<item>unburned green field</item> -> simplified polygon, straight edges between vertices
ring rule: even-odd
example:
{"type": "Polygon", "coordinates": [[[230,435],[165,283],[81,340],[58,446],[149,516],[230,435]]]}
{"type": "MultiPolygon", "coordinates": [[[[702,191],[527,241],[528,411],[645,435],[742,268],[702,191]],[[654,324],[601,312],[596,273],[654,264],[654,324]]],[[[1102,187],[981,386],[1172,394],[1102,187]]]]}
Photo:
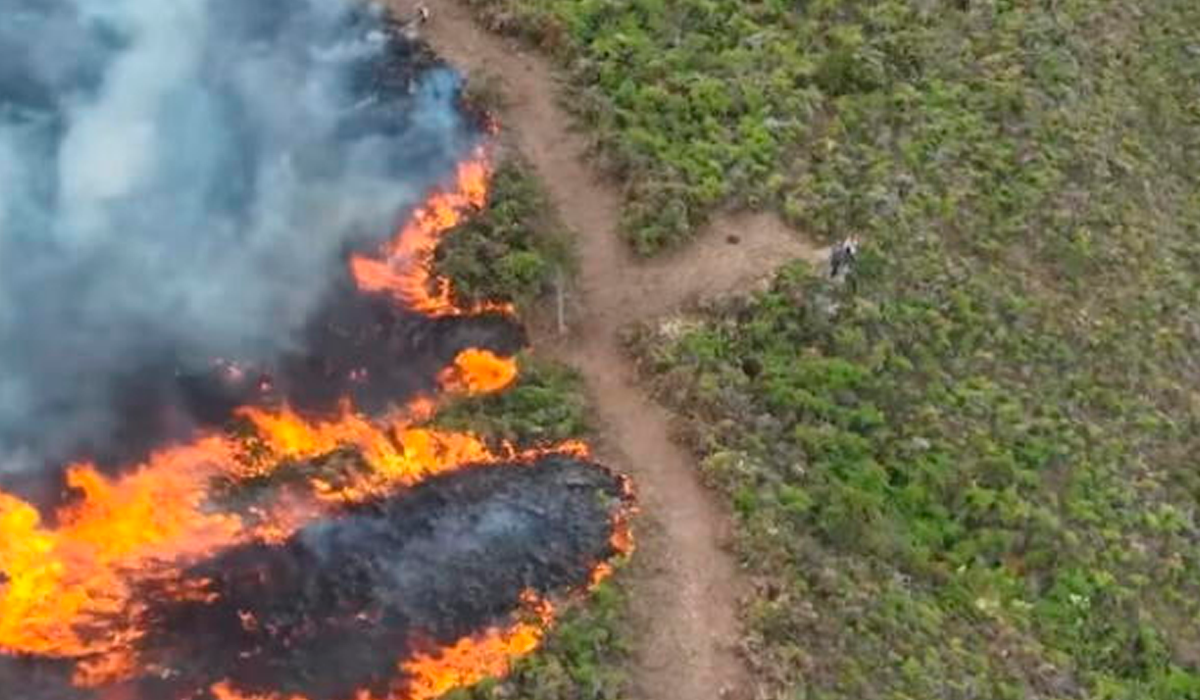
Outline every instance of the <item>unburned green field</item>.
{"type": "Polygon", "coordinates": [[[743,205],[774,208],[800,229],[827,239],[858,231],[867,242],[864,258],[847,286],[832,285],[799,263],[783,271],[770,291],[644,331],[635,346],[663,395],[685,416],[708,477],[729,495],[740,526],[739,549],[759,588],[746,612],[753,662],[771,697],[816,699],[1035,698],[1200,699],[1200,473],[1198,467],[1200,297],[1200,4],[1183,0],[953,1],[471,0],[489,22],[542,44],[569,68],[579,118],[593,129],[604,162],[629,181],[626,233],[635,248],[649,253],[684,240],[718,207],[743,205]]]}

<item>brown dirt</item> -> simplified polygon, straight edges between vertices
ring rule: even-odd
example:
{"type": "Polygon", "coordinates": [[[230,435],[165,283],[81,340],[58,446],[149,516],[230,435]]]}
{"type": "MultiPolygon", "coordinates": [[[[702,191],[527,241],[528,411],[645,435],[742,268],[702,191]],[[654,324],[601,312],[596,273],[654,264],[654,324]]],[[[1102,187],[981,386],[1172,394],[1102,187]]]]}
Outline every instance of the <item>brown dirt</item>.
{"type": "MultiPolygon", "coordinates": [[[[753,696],[749,675],[736,649],[741,639],[737,610],[743,586],[734,557],[727,549],[729,516],[700,482],[691,457],[671,440],[671,416],[639,386],[618,340],[619,329],[632,322],[662,314],[697,296],[728,291],[767,274],[789,258],[804,257],[818,262],[828,253],[802,241],[773,216],[757,214],[722,218],[687,248],[650,261],[635,260],[617,234],[622,201],[617,187],[599,178],[586,163],[586,139],[569,130],[570,118],[558,104],[557,77],[544,60],[480,28],[460,2],[444,2],[434,5],[432,21],[421,30],[440,53],[461,69],[499,78],[507,103],[501,116],[504,130],[534,167],[567,226],[577,234],[580,263],[580,289],[586,322],[575,325],[568,339],[534,333],[537,347],[581,370],[600,421],[599,458],[635,477],[644,514],[641,523],[639,561],[633,572],[636,661],[632,673],[636,696],[648,700],[695,700],[753,696]]],[[[403,0],[393,0],[404,11],[403,0]]]]}

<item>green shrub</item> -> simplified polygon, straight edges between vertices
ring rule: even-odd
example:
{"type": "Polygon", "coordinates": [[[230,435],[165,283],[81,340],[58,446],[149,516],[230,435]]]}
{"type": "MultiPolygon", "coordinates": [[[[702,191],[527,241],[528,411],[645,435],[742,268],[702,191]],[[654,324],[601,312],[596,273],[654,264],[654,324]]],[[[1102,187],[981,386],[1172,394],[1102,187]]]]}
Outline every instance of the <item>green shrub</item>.
{"type": "MultiPolygon", "coordinates": [[[[633,341],[664,398],[690,419],[707,476],[730,496],[739,525],[739,549],[770,597],[749,604],[750,646],[783,697],[802,688],[827,698],[1107,697],[1164,700],[1191,697],[1200,678],[1200,660],[1194,655],[1200,611],[1200,543],[1194,534],[1197,491],[1164,487],[1191,474],[1199,440],[1180,428],[1194,424],[1198,409],[1168,417],[1175,366],[1151,350],[1155,339],[1127,332],[1110,352],[1140,360],[1139,376],[1112,374],[1114,356],[1094,353],[1095,337],[1059,312],[1062,299],[1018,297],[1021,279],[998,277],[980,267],[975,278],[936,277],[913,287],[906,258],[894,256],[859,268],[856,286],[831,285],[801,265],[782,272],[769,292],[713,306],[704,317],[667,337],[648,326],[633,341]]],[[[1151,320],[1133,303],[1107,312],[1134,325],[1151,320]]]]}
{"type": "Polygon", "coordinates": [[[1195,520],[1200,504],[1200,394],[1194,390],[1200,301],[1200,58],[1200,4],[1189,0],[1063,0],[1051,3],[828,0],[741,2],[719,0],[471,0],[481,13],[546,44],[549,32],[572,81],[572,105],[596,139],[605,162],[628,183],[625,237],[644,254],[685,241],[716,207],[757,202],[778,207],[790,223],[827,239],[858,231],[867,245],[849,286],[830,285],[801,266],[785,270],[769,292],[715,309],[679,339],[644,332],[639,348],[663,395],[692,420],[687,433],[711,481],[729,494],[738,518],[740,551],[762,588],[747,607],[748,649],[774,697],[871,700],[878,698],[1124,698],[1185,700],[1200,697],[1200,539],[1195,520]]]}
{"type": "Polygon", "coordinates": [[[487,203],[482,211],[475,213],[446,235],[435,255],[435,271],[450,280],[459,302],[469,305],[476,302],[501,300],[515,302],[520,309],[534,304],[551,289],[557,275],[569,275],[573,266],[568,239],[534,176],[522,161],[511,157],[497,165],[491,180],[487,203]]]}
{"type": "Polygon", "coordinates": [[[539,359],[531,355],[522,355],[519,359],[521,371],[516,384],[501,393],[460,399],[439,411],[437,415],[438,424],[449,429],[465,430],[525,447],[531,447],[585,437],[588,425],[586,402],[580,377],[573,369],[539,359]]]}
{"type": "MultiPolygon", "coordinates": [[[[621,571],[585,599],[568,604],[538,651],[517,662],[509,678],[486,681],[477,686],[452,693],[448,699],[500,700],[514,697],[533,700],[617,700],[626,696],[629,625],[621,571]]],[[[519,357],[521,371],[515,385],[497,394],[460,399],[436,413],[435,423],[442,428],[471,431],[494,441],[503,440],[526,448],[588,437],[588,420],[582,382],[575,370],[528,355],[519,357]]]]}

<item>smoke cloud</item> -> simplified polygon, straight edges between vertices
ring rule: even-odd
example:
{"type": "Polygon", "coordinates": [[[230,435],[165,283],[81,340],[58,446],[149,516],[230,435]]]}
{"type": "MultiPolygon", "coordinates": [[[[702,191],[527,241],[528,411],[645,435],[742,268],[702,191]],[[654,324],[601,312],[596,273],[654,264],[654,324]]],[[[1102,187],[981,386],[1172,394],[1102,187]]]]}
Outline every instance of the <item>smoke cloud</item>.
{"type": "Polygon", "coordinates": [[[455,108],[458,83],[454,73],[437,67],[419,71],[396,53],[409,50],[383,32],[383,19],[365,3],[312,0],[0,0],[0,237],[0,473],[66,458],[82,446],[102,444],[113,428],[112,408],[120,383],[149,369],[188,372],[221,357],[261,363],[296,349],[303,327],[339,275],[346,248],[391,234],[401,215],[464,156],[474,136],[455,108]]]}

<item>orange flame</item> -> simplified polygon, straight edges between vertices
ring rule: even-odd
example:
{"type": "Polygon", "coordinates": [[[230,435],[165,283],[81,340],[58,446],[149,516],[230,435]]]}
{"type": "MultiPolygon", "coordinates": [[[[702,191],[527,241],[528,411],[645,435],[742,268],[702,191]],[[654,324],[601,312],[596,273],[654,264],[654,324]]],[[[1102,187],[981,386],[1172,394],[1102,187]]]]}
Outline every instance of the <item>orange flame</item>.
{"type": "Polygon", "coordinates": [[[240,409],[239,414],[251,421],[274,455],[282,460],[300,461],[313,459],[347,447],[353,448],[365,461],[369,471],[356,483],[339,487],[317,481],[312,484],[317,495],[325,500],[354,501],[371,494],[392,490],[397,486],[411,486],[433,475],[470,464],[493,462],[500,458],[492,453],[480,439],[469,433],[445,431],[413,427],[408,416],[393,416],[382,429],[364,416],[353,412],[346,403],[339,418],[324,422],[306,420],[287,407],[274,412],[254,407],[240,409]]]}
{"type": "MultiPolygon", "coordinates": [[[[242,407],[236,413],[250,424],[268,454],[265,460],[248,460],[245,442],[213,434],[157,453],[120,477],[108,478],[86,463],[69,467],[66,480],[81,496],[57,512],[57,527],[46,527],[35,507],[0,490],[0,652],[76,659],[75,685],[92,688],[141,674],[133,643],[146,633],[139,626],[142,609],[132,589],[150,579],[178,599],[209,596],[202,582],[182,582],[176,575],[190,563],[246,541],[283,542],[334,503],[356,501],[471,464],[534,460],[550,452],[590,457],[586,443],[571,441],[543,449],[519,451],[506,443],[492,450],[474,434],[419,427],[435,413],[435,400],[420,397],[379,422],[363,416],[346,400],[336,418],[310,421],[289,408],[242,407]],[[314,477],[300,493],[285,492],[269,505],[249,506],[242,512],[226,512],[211,498],[214,479],[239,480],[267,475],[303,461],[321,458],[346,448],[361,456],[362,468],[335,485],[314,477]]],[[[469,212],[486,205],[489,170],[483,150],[459,167],[454,188],[431,197],[376,259],[355,255],[349,265],[360,290],[385,293],[420,313],[437,316],[512,310],[510,305],[485,304],[469,309],[456,307],[449,282],[432,274],[433,255],[440,238],[469,212]]],[[[525,619],[467,637],[445,648],[397,662],[402,683],[383,700],[432,700],[453,689],[507,673],[513,660],[537,648],[554,617],[552,604],[529,593],[524,598],[525,619]]],[[[439,377],[444,390],[472,395],[501,391],[516,379],[517,362],[473,347],[462,352],[439,377]]],[[[620,555],[634,548],[629,528],[632,495],[625,480],[627,507],[614,514],[611,546],[620,555]]],[[[246,695],[222,681],[209,689],[218,700],[306,700],[302,696],[246,695]]],[[[597,563],[590,581],[595,586],[613,571],[608,562],[597,563]]],[[[376,700],[363,690],[353,700],[376,700]]],[[[242,619],[243,626],[257,624],[252,617],[242,619]]]]}
{"type": "Polygon", "coordinates": [[[472,396],[498,392],[510,385],[517,378],[518,370],[516,361],[511,358],[502,358],[485,349],[470,348],[459,353],[452,366],[443,371],[440,378],[442,386],[447,390],[472,396]]]}
{"type": "Polygon", "coordinates": [[[35,508],[0,491],[0,562],[8,581],[0,588],[0,649],[58,657],[100,653],[123,645],[138,635],[136,629],[115,629],[111,635],[85,638],[78,630],[93,624],[113,625],[129,611],[130,593],[121,571],[140,569],[150,571],[163,562],[199,557],[235,542],[241,526],[237,517],[203,511],[207,481],[233,459],[230,444],[216,437],[154,455],[147,464],[116,481],[109,480],[89,465],[75,465],[68,470],[68,484],[82,492],[82,499],[58,513],[59,526],[53,530],[45,529],[35,508]]]}
{"type": "MultiPolygon", "coordinates": [[[[497,627],[461,639],[449,646],[430,653],[420,653],[398,664],[403,677],[403,687],[394,689],[380,699],[364,690],[357,693],[354,700],[434,700],[453,690],[473,685],[489,677],[502,676],[508,673],[514,660],[531,652],[539,646],[547,629],[554,622],[555,612],[552,604],[527,590],[521,598],[526,619],[505,627],[497,627]]],[[[307,700],[301,696],[282,696],[274,694],[245,694],[235,690],[228,681],[221,681],[210,688],[217,700],[307,700]]]]}
{"type": "Polygon", "coordinates": [[[454,303],[452,287],[448,279],[436,277],[433,273],[434,254],[442,236],[463,221],[468,212],[479,209],[486,205],[490,171],[485,153],[481,148],[471,160],[460,164],[454,189],[432,196],[424,206],[416,211],[411,220],[384,249],[382,259],[358,255],[351,256],[350,264],[351,274],[362,291],[390,294],[411,309],[428,315],[443,316],[495,311],[511,313],[512,307],[507,304],[484,303],[469,309],[461,308],[454,303]]]}
{"type": "Polygon", "coordinates": [[[301,696],[295,695],[285,697],[273,694],[244,694],[234,690],[228,681],[222,681],[209,688],[216,700],[307,700],[301,696]]]}
{"type": "Polygon", "coordinates": [[[435,655],[418,655],[402,664],[401,668],[409,679],[405,693],[388,700],[434,700],[452,690],[473,685],[488,677],[507,675],[513,660],[531,652],[539,646],[555,615],[552,604],[527,591],[522,600],[534,621],[520,622],[507,629],[494,628],[482,634],[462,639],[452,646],[441,650],[435,655]]]}
{"type": "MultiPolygon", "coordinates": [[[[609,542],[617,558],[627,558],[632,555],[636,547],[632,529],[632,519],[637,514],[636,501],[632,481],[626,477],[620,477],[624,507],[615,510],[610,523],[612,530],[609,542]]],[[[607,561],[602,561],[596,565],[591,574],[589,588],[594,589],[610,577],[615,571],[613,564],[607,561]]]]}

